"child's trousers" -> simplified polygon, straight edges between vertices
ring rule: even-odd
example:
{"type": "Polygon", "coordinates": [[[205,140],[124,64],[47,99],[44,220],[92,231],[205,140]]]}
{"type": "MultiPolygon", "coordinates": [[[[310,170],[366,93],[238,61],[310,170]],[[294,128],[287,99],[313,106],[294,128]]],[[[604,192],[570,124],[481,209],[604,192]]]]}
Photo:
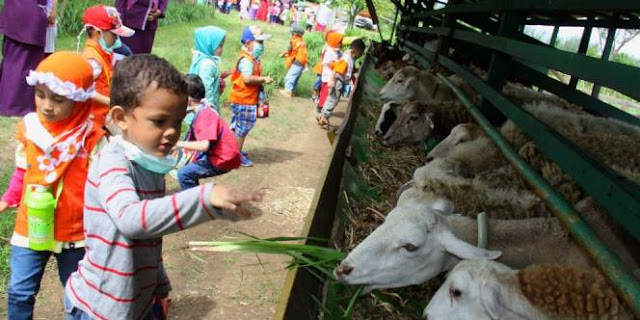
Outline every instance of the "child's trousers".
{"type": "Polygon", "coordinates": [[[10,266],[11,270],[10,281],[8,291],[8,319],[13,320],[32,319],[36,296],[40,288],[41,280],[47,263],[52,253],[55,257],[58,265],[58,273],[60,281],[64,286],[71,274],[77,270],[78,264],[83,257],[85,252],[84,248],[64,249],[58,254],[47,251],[37,251],[26,248],[15,246],[11,246],[10,266]]]}
{"type": "Polygon", "coordinates": [[[290,67],[285,77],[284,82],[284,86],[286,91],[292,93],[296,91],[298,81],[304,69],[304,67],[295,63],[293,63],[290,67]]]}
{"type": "Polygon", "coordinates": [[[328,96],[326,100],[322,109],[321,113],[323,117],[327,118],[331,117],[333,110],[339,102],[342,95],[343,87],[343,82],[339,80],[336,80],[334,87],[329,90],[328,96]]]}
{"type": "Polygon", "coordinates": [[[229,171],[224,170],[214,167],[206,157],[202,157],[197,160],[186,165],[178,171],[178,178],[181,190],[184,190],[195,187],[199,185],[199,179],[220,175],[229,171]]]}

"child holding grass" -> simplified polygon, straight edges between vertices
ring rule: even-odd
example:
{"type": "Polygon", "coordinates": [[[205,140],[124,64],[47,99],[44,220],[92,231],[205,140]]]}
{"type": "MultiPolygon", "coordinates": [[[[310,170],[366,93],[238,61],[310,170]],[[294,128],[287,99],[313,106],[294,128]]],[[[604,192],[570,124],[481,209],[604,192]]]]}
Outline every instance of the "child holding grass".
{"type": "Polygon", "coordinates": [[[164,59],[148,54],[130,56],[122,61],[113,78],[111,101],[111,112],[114,121],[124,134],[111,139],[89,171],[85,193],[84,223],[87,251],[76,272],[69,277],[65,292],[67,319],[152,319],[154,301],[161,301],[166,298],[171,288],[162,260],[162,236],[181,231],[207,221],[229,216],[221,210],[238,210],[238,205],[251,201],[261,201],[262,193],[233,190],[210,183],[165,197],[165,174],[171,170],[177,161],[168,155],[179,139],[181,125],[187,111],[188,90],[183,75],[164,59]]]}
{"type": "Polygon", "coordinates": [[[195,47],[189,73],[199,76],[204,84],[205,88],[205,100],[220,113],[220,81],[230,75],[230,71],[220,71],[221,56],[223,52],[224,45],[226,37],[226,30],[213,26],[197,28],[194,32],[194,41],[195,47]]]}
{"type": "Polygon", "coordinates": [[[95,161],[97,152],[105,142],[101,128],[95,126],[90,117],[94,87],[92,68],[87,61],[77,54],[68,52],[56,52],[41,62],[35,70],[31,70],[25,82],[35,88],[35,112],[27,114],[17,126],[16,168],[7,190],[0,201],[0,213],[10,207],[18,207],[14,232],[10,240],[11,248],[10,262],[11,272],[8,291],[8,319],[32,319],[35,301],[46,264],[52,254],[56,257],[60,282],[64,285],[71,273],[75,271],[85,252],[84,248],[83,219],[84,188],[90,162],[95,161]],[[49,207],[54,218],[54,244],[45,250],[31,248],[38,235],[29,233],[29,224],[31,195],[37,193],[48,193],[57,200],[55,207],[49,207]]]}
{"type": "Polygon", "coordinates": [[[193,160],[178,171],[178,179],[182,191],[199,185],[199,179],[220,175],[240,166],[240,155],[235,137],[218,112],[208,105],[205,96],[205,88],[201,79],[196,75],[190,74],[185,77],[189,95],[187,114],[185,121],[189,126],[185,140],[177,142],[176,147],[181,148],[189,152],[194,152],[193,160]]]}

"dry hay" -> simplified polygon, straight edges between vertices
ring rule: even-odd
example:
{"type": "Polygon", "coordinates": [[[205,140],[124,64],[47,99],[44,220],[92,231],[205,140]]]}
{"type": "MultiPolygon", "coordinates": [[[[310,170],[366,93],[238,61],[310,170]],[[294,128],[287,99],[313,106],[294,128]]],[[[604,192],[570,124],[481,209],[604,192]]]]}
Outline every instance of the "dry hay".
{"type": "MultiPolygon", "coordinates": [[[[350,251],[372,232],[375,228],[381,224],[388,213],[395,205],[397,192],[402,185],[411,179],[415,169],[423,165],[426,157],[423,145],[405,146],[392,148],[382,145],[382,139],[375,135],[374,125],[380,113],[381,105],[380,101],[367,101],[363,100],[361,108],[366,108],[363,112],[366,116],[367,121],[370,125],[365,133],[365,138],[368,142],[370,148],[367,162],[358,164],[358,168],[367,184],[379,192],[379,196],[374,200],[365,200],[359,201],[349,198],[348,203],[350,212],[348,216],[349,222],[346,227],[344,242],[340,250],[345,251],[350,251]]],[[[409,315],[402,314],[391,305],[399,306],[400,310],[409,308],[422,311],[428,300],[439,287],[443,280],[436,278],[422,285],[392,290],[383,290],[379,293],[392,303],[384,302],[373,294],[363,297],[357,305],[353,315],[353,319],[380,319],[393,320],[418,319],[409,315]]],[[[364,88],[376,90],[376,88],[364,88]]]]}

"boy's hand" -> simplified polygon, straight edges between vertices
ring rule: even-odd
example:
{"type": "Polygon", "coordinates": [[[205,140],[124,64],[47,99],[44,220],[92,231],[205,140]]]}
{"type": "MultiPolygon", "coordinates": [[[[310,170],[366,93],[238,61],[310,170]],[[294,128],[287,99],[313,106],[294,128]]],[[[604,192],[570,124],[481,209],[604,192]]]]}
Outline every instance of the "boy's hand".
{"type": "Polygon", "coordinates": [[[7,202],[3,201],[0,200],[0,213],[4,212],[9,206],[7,202]]]}
{"type": "Polygon", "coordinates": [[[213,206],[217,208],[230,210],[234,211],[238,209],[238,205],[249,202],[257,202],[261,201],[264,194],[262,191],[243,191],[236,189],[230,189],[216,184],[212,189],[210,196],[210,201],[213,206]]]}
{"type": "Polygon", "coordinates": [[[264,83],[267,84],[271,83],[274,80],[270,77],[264,77],[263,80],[264,83]]]}

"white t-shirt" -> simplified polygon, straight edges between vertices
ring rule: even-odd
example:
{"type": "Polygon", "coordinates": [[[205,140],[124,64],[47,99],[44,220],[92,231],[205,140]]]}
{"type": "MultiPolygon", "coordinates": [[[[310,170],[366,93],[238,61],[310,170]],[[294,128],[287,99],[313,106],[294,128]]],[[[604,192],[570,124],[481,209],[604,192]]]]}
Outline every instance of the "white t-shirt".
{"type": "Polygon", "coordinates": [[[324,82],[329,82],[330,79],[334,72],[329,66],[330,63],[338,60],[339,58],[339,50],[328,47],[326,51],[323,58],[322,63],[323,68],[322,71],[321,81],[324,82]]]}

